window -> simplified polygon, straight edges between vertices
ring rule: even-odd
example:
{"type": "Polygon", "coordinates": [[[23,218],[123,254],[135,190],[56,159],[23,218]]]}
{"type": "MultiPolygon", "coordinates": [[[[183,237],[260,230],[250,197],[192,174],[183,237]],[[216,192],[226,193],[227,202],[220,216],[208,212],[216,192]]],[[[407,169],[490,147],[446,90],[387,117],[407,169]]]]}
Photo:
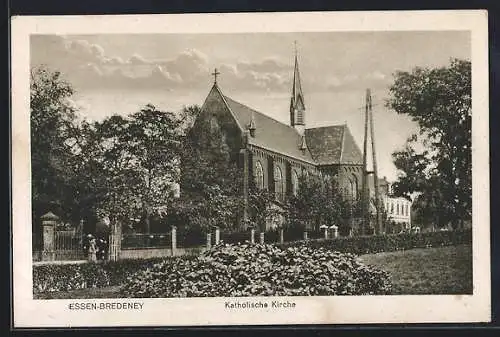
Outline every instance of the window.
{"type": "Polygon", "coordinates": [[[294,196],[296,196],[298,192],[299,185],[299,181],[298,176],[295,170],[292,170],[292,176],[291,174],[292,182],[292,192],[294,196]]]}
{"type": "Polygon", "coordinates": [[[391,208],[390,213],[393,214],[394,214],[394,204],[395,203],[391,202],[391,208]]]}
{"type": "Polygon", "coordinates": [[[261,161],[257,161],[255,165],[255,171],[256,187],[259,189],[263,189],[264,187],[264,174],[262,164],[259,162],[261,161]]]}
{"type": "Polygon", "coordinates": [[[351,193],[353,200],[357,200],[358,198],[358,181],[356,176],[354,175],[352,175],[351,189],[351,193]]]}
{"type": "Polygon", "coordinates": [[[283,200],[284,195],[283,194],[284,189],[282,172],[279,166],[275,166],[274,173],[275,193],[275,197],[279,200],[283,200]]]}
{"type": "Polygon", "coordinates": [[[397,203],[396,210],[396,215],[399,215],[400,212],[399,203],[397,203]]]}

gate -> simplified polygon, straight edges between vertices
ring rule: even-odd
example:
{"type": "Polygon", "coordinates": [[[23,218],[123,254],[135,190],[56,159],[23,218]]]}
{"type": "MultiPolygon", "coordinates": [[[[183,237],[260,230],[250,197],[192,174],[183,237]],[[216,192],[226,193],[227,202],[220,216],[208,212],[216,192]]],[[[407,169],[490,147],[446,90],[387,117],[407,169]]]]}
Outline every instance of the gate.
{"type": "Polygon", "coordinates": [[[82,234],[77,232],[74,228],[73,230],[56,230],[55,233],[54,242],[55,260],[61,260],[65,261],[74,260],[83,260],[86,258],[83,249],[83,239],[82,234]]]}

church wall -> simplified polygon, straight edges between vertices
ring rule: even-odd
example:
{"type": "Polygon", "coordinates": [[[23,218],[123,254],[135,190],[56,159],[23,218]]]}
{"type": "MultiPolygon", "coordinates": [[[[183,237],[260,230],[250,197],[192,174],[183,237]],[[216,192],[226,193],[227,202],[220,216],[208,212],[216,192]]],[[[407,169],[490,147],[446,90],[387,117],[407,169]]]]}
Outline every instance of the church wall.
{"type": "Polygon", "coordinates": [[[281,169],[284,183],[284,193],[286,194],[292,191],[291,182],[292,184],[291,175],[294,170],[299,177],[306,171],[310,174],[314,174],[316,172],[316,168],[312,165],[303,163],[299,163],[284,156],[262,149],[253,147],[251,151],[252,153],[252,158],[251,162],[253,174],[251,178],[256,179],[255,172],[255,168],[258,162],[260,162],[263,168],[264,176],[264,187],[272,192],[275,190],[274,185],[274,167],[277,166],[281,169]]]}
{"type": "Polygon", "coordinates": [[[237,123],[231,113],[226,106],[222,98],[217,90],[213,89],[208,96],[204,104],[202,113],[200,115],[196,123],[205,122],[210,122],[213,118],[223,132],[223,136],[235,160],[236,160],[240,150],[243,144],[242,139],[242,133],[237,123]]]}
{"type": "Polygon", "coordinates": [[[356,195],[358,199],[362,189],[362,165],[338,165],[338,183],[343,193],[353,199],[353,193],[351,187],[352,187],[351,183],[357,186],[356,191],[356,195]]]}

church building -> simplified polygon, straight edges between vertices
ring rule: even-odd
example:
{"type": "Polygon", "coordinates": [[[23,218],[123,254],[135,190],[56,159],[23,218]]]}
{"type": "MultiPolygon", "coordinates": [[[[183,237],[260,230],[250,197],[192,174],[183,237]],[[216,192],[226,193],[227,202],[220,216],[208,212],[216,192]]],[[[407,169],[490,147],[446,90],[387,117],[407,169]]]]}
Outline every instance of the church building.
{"type": "Polygon", "coordinates": [[[248,199],[248,188],[252,178],[256,187],[273,192],[278,205],[291,193],[296,194],[299,188],[299,177],[303,174],[325,174],[335,177],[343,193],[352,200],[357,200],[362,189],[363,159],[362,153],[346,124],[307,128],[307,109],[306,100],[302,89],[297,54],[295,60],[289,110],[290,124],[285,124],[234,99],[225,95],[224,90],[217,83],[217,69],[214,73],[215,81],[203,105],[199,118],[208,120],[212,123],[216,123],[222,131],[229,149],[239,156],[244,177],[243,196],[248,199]]]}

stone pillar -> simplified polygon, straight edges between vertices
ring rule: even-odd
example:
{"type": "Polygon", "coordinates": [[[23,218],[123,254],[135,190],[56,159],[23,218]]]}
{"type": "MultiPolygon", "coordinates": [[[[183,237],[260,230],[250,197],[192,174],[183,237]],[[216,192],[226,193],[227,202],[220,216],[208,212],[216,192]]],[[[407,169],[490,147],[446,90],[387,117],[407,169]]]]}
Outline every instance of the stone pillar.
{"type": "Polygon", "coordinates": [[[221,228],[217,227],[215,229],[215,245],[218,245],[220,241],[220,229],[221,228]]]}
{"type": "Polygon", "coordinates": [[[207,235],[207,239],[206,246],[207,250],[210,250],[212,245],[211,244],[211,233],[208,233],[207,235]]]}
{"type": "Polygon", "coordinates": [[[254,244],[255,242],[255,229],[253,228],[251,228],[250,233],[250,240],[251,244],[254,244]]]}
{"type": "Polygon", "coordinates": [[[336,238],[338,237],[338,226],[334,226],[333,229],[334,230],[333,237],[336,238]]]}
{"type": "Polygon", "coordinates": [[[172,256],[174,256],[176,255],[177,243],[176,230],[176,226],[172,226],[171,233],[171,246],[172,256]]]}
{"type": "Polygon", "coordinates": [[[304,241],[307,241],[308,239],[308,235],[307,231],[304,231],[303,236],[304,241]]]}
{"type": "Polygon", "coordinates": [[[326,226],[324,229],[324,238],[327,239],[328,239],[328,229],[326,226]]]}
{"type": "Polygon", "coordinates": [[[265,242],[264,234],[265,236],[265,234],[266,233],[262,232],[260,234],[260,244],[264,244],[265,242]]]}
{"type": "Polygon", "coordinates": [[[280,232],[280,244],[283,244],[284,242],[284,231],[281,227],[280,232]]]}
{"type": "Polygon", "coordinates": [[[57,222],[60,218],[51,212],[48,212],[41,217],[43,230],[43,242],[42,261],[55,261],[55,229],[57,222]]]}

